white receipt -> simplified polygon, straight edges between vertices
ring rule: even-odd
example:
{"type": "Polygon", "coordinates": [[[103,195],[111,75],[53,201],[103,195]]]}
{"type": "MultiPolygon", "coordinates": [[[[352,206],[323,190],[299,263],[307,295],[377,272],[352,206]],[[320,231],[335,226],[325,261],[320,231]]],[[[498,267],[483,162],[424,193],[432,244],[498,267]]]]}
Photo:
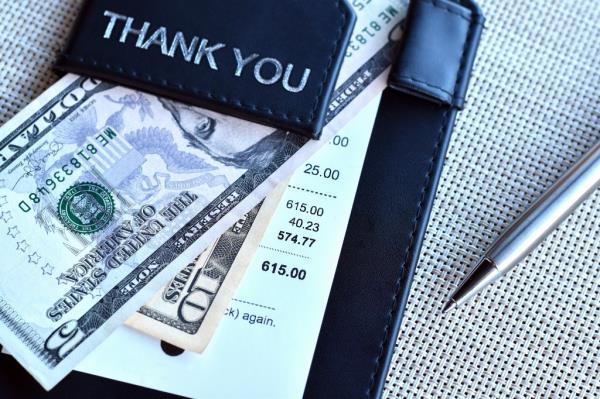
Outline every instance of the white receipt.
{"type": "Polygon", "coordinates": [[[159,341],[122,326],[82,362],[77,369],[81,371],[184,396],[200,398],[301,398],[304,390],[332,283],[379,102],[379,97],[373,101],[337,136],[294,174],[261,244],[215,335],[203,354],[185,352],[177,356],[168,356],[162,349],[159,341]]]}

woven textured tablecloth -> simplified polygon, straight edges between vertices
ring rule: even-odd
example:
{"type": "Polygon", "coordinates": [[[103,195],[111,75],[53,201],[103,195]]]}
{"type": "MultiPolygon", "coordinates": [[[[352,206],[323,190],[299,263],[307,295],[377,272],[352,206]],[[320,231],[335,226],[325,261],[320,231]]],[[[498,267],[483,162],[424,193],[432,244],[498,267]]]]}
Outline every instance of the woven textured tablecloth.
{"type": "MultiPolygon", "coordinates": [[[[600,138],[600,4],[595,0],[528,1],[480,0],[487,22],[470,88],[467,108],[459,115],[397,345],[384,396],[414,398],[541,397],[600,397],[600,191],[589,199],[517,269],[468,304],[442,317],[440,309],[444,301],[499,233],[600,138]]],[[[0,0],[0,124],[4,123],[58,78],[50,69],[58,51],[67,38],[80,4],[78,0],[0,0]]]]}

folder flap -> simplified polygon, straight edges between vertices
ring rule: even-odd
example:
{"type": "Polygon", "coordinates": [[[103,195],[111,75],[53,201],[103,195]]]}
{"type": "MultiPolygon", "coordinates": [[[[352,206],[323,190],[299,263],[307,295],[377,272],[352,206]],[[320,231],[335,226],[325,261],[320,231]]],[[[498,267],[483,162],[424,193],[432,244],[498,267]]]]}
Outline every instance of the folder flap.
{"type": "Polygon", "coordinates": [[[70,42],[56,65],[58,69],[114,81],[143,90],[275,127],[296,132],[317,139],[324,124],[325,116],[355,20],[354,12],[345,0],[262,0],[258,2],[223,0],[190,1],[186,0],[88,0],[83,7],[70,42]]]}

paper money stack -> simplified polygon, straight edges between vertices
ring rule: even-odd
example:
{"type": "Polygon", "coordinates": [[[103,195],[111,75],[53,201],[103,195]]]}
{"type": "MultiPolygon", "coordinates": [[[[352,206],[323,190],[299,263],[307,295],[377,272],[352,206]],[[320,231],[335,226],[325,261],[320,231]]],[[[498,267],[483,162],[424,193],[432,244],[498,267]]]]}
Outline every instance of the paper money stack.
{"type": "Polygon", "coordinates": [[[385,0],[379,0],[376,5],[359,8],[357,30],[384,18],[367,42],[349,47],[320,142],[312,141],[300,136],[83,76],[67,75],[0,129],[0,250],[2,254],[0,289],[0,343],[47,389],[53,387],[118,326],[124,323],[188,351],[202,351],[207,345],[260,240],[284,188],[284,180],[323,145],[385,87],[385,72],[389,67],[400,30],[400,11],[385,0]]]}
{"type": "Polygon", "coordinates": [[[0,244],[4,258],[0,288],[0,342],[46,387],[51,387],[75,366],[79,360],[127,318],[127,324],[187,350],[201,351],[207,344],[259,241],[282,191],[272,189],[316,149],[319,143],[291,134],[82,76],[67,75],[2,128],[0,152],[0,219],[5,231],[0,244]],[[231,141],[231,132],[244,131],[237,141],[231,141]]]}

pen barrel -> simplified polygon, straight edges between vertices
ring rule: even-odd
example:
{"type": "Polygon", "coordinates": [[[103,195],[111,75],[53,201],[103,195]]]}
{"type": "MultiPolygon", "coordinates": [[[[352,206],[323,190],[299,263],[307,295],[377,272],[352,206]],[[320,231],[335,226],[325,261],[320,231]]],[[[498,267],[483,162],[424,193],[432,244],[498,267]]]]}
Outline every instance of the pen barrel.
{"type": "Polygon", "coordinates": [[[485,255],[495,263],[497,268],[503,273],[507,272],[526,256],[582,203],[594,190],[600,186],[600,141],[568,171],[556,182],[514,223],[507,230],[492,246],[485,255]]]}

